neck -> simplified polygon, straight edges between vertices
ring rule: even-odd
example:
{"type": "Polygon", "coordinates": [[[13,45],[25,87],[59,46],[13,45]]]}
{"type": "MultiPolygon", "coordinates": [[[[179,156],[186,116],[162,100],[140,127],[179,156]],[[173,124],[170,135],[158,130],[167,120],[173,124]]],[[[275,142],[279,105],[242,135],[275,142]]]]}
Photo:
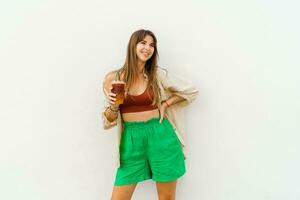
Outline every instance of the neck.
{"type": "Polygon", "coordinates": [[[138,70],[139,74],[143,74],[145,69],[145,63],[143,62],[138,62],[138,70]]]}

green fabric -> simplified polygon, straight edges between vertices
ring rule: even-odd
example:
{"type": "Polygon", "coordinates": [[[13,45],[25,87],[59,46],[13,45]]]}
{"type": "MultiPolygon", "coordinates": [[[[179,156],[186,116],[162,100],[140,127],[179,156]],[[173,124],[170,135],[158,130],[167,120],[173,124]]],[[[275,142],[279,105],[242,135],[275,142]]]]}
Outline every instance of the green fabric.
{"type": "Polygon", "coordinates": [[[166,117],[163,119],[162,123],[159,123],[159,117],[155,117],[146,121],[136,122],[123,122],[124,129],[122,134],[119,148],[120,156],[120,166],[117,170],[115,181],[115,185],[123,185],[140,182],[149,179],[156,181],[163,182],[175,180],[184,174],[186,170],[185,165],[184,156],[182,150],[181,144],[172,126],[166,117]]]}

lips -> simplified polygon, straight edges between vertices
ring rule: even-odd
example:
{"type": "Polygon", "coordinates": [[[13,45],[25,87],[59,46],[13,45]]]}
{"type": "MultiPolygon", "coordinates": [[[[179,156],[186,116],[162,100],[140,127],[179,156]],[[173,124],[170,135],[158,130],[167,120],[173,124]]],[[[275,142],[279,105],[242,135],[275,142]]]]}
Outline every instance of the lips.
{"type": "Polygon", "coordinates": [[[142,52],[143,55],[147,57],[151,54],[150,53],[142,52]]]}

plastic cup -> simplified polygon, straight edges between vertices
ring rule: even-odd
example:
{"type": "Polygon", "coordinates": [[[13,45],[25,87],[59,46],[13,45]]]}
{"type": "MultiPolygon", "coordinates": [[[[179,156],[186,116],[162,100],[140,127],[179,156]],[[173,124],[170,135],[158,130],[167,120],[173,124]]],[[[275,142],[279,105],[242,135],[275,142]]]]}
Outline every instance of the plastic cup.
{"type": "Polygon", "coordinates": [[[112,88],[111,92],[116,94],[116,102],[114,102],[118,105],[123,104],[125,96],[125,82],[121,81],[113,81],[112,84],[112,88]]]}

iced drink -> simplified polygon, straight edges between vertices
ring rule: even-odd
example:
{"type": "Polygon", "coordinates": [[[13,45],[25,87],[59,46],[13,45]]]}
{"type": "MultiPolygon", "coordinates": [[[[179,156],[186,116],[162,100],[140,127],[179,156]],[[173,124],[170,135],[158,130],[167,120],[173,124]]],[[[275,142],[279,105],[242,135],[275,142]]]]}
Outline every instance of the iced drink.
{"type": "Polygon", "coordinates": [[[116,102],[114,102],[118,105],[123,104],[125,95],[125,82],[121,81],[113,81],[112,84],[112,88],[111,92],[116,94],[116,102]]]}

